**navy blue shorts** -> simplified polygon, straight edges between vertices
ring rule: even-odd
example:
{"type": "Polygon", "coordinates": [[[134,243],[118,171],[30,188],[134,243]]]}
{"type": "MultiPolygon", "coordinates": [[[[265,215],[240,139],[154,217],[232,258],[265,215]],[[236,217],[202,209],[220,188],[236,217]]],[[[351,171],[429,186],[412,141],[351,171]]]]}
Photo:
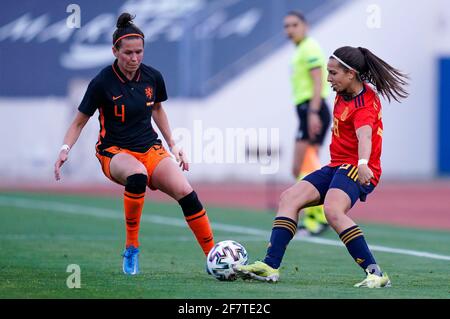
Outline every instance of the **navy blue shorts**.
{"type": "Polygon", "coordinates": [[[320,193],[320,204],[323,204],[327,191],[331,188],[335,188],[340,189],[346,193],[351,199],[351,206],[352,208],[358,199],[365,203],[367,195],[373,191],[375,187],[372,183],[369,185],[361,185],[357,179],[357,167],[349,164],[346,164],[334,167],[325,166],[304,177],[303,179],[311,183],[320,193]]]}

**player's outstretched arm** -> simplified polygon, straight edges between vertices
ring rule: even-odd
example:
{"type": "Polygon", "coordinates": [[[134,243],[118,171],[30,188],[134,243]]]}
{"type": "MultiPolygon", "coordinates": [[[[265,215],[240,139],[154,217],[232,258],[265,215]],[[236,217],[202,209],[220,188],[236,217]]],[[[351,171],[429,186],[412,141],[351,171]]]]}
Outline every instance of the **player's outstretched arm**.
{"type": "Polygon", "coordinates": [[[57,158],[54,168],[54,174],[57,181],[61,179],[60,173],[60,169],[65,162],[66,162],[68,158],[68,154],[70,150],[76,142],[81,133],[82,130],[88,121],[90,117],[78,111],[78,112],[70,126],[65,135],[63,144],[57,158]]]}

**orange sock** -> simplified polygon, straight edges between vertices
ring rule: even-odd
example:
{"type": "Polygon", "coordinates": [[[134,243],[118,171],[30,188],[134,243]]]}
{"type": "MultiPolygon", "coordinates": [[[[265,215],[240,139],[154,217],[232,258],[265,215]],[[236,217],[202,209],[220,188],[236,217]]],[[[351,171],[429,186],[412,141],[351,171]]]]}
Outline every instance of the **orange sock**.
{"type": "Polygon", "coordinates": [[[145,192],[140,194],[136,194],[125,191],[124,196],[124,207],[126,223],[126,247],[132,245],[137,248],[139,247],[138,235],[140,226],[140,221],[144,204],[145,192]]]}
{"type": "Polygon", "coordinates": [[[190,216],[185,217],[186,220],[190,228],[194,234],[203,251],[206,256],[214,245],[213,234],[210,225],[208,217],[204,208],[201,211],[197,213],[190,216]]]}
{"type": "Polygon", "coordinates": [[[203,207],[199,200],[195,191],[192,192],[179,200],[178,201],[183,211],[186,220],[190,228],[194,234],[205,255],[207,255],[214,245],[213,234],[208,217],[206,211],[203,207]]]}

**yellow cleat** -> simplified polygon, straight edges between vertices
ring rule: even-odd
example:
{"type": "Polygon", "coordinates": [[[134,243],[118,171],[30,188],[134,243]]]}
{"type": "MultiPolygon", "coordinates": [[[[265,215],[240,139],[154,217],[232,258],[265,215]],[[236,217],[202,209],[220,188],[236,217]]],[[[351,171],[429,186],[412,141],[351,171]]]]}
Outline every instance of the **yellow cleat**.
{"type": "Polygon", "coordinates": [[[316,236],[320,235],[329,228],[329,226],[325,217],[323,209],[323,205],[318,206],[310,207],[303,209],[305,215],[300,219],[298,227],[298,235],[303,237],[306,236],[316,236]]]}
{"type": "Polygon", "coordinates": [[[247,265],[238,265],[235,270],[239,277],[245,279],[253,279],[266,282],[277,282],[279,279],[279,270],[271,267],[265,263],[260,261],[256,261],[255,263],[247,265]]]}
{"type": "Polygon", "coordinates": [[[327,222],[324,211],[323,206],[324,205],[320,205],[318,206],[308,207],[304,209],[305,213],[305,216],[315,219],[316,221],[320,223],[327,224],[327,222]]]}
{"type": "Polygon", "coordinates": [[[361,282],[354,285],[354,287],[378,288],[384,288],[391,287],[391,282],[387,274],[385,273],[384,272],[382,276],[379,276],[374,274],[370,274],[366,269],[367,274],[368,274],[366,278],[361,282]]]}
{"type": "Polygon", "coordinates": [[[299,235],[304,237],[309,236],[316,236],[320,235],[330,227],[327,223],[322,223],[317,221],[316,219],[308,217],[305,216],[300,222],[298,226],[298,232],[297,232],[299,235]]]}

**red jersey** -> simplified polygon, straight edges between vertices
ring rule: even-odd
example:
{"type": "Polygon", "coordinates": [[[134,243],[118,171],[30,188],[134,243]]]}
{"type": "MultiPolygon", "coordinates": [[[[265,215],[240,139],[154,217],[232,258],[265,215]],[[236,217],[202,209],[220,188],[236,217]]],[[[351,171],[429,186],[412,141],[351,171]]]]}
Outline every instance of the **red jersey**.
{"type": "Polygon", "coordinates": [[[332,140],[330,146],[331,163],[327,166],[335,167],[344,164],[350,164],[356,166],[359,160],[358,151],[358,139],[355,131],[362,126],[369,125],[372,129],[372,145],[370,158],[368,164],[375,177],[370,181],[375,185],[377,184],[381,175],[381,165],[380,161],[382,145],[382,136],[383,130],[381,106],[379,97],[369,85],[364,84],[363,91],[357,96],[349,100],[344,99],[344,96],[337,94],[335,101],[333,115],[332,140]]]}

